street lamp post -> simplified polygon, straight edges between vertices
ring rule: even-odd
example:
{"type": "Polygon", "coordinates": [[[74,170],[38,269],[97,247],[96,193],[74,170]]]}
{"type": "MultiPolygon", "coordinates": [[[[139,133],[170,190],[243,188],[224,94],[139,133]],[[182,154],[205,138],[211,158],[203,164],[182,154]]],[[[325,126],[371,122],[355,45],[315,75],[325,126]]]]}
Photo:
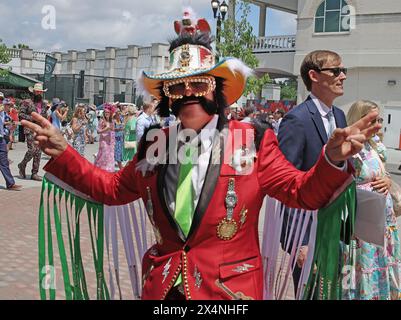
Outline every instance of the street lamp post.
{"type": "Polygon", "coordinates": [[[220,4],[220,0],[212,0],[211,3],[212,11],[213,9],[214,18],[217,19],[216,38],[216,48],[218,52],[217,48],[220,43],[220,35],[221,25],[224,20],[228,10],[228,6],[225,0],[220,4]]]}

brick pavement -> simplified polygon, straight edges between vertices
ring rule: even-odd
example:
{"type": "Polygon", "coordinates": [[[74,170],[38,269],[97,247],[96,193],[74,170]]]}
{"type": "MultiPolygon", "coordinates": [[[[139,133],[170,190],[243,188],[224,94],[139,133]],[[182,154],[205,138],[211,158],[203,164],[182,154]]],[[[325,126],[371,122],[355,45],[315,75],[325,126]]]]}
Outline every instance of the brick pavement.
{"type": "MultiPolygon", "coordinates": [[[[17,299],[21,300],[30,299],[39,299],[38,280],[38,238],[37,225],[40,193],[41,189],[37,187],[32,188],[27,188],[20,192],[7,192],[5,191],[0,193],[1,212],[0,217],[1,221],[0,228],[0,299],[17,299]]],[[[96,298],[96,288],[95,271],[93,265],[93,260],[89,232],[86,215],[84,213],[81,217],[81,246],[84,264],[87,277],[88,290],[92,299],[96,298]]],[[[126,271],[123,246],[120,240],[120,250],[121,286],[124,298],[132,298],[129,276],[126,271]]],[[[54,237],[53,242],[56,266],[56,288],[59,290],[57,294],[59,299],[64,299],[63,287],[56,240],[54,237]]],[[[106,273],[108,269],[106,264],[104,269],[106,273]]],[[[64,237],[66,244],[68,238],[64,237]]],[[[67,251],[67,256],[69,260],[69,254],[67,251]]]]}
{"type": "Polygon", "coordinates": [[[38,299],[37,280],[37,263],[38,259],[37,238],[37,223],[38,199],[40,188],[28,188],[20,192],[10,192],[4,191],[0,192],[0,201],[1,205],[0,216],[1,221],[0,226],[0,299],[38,299]]]}

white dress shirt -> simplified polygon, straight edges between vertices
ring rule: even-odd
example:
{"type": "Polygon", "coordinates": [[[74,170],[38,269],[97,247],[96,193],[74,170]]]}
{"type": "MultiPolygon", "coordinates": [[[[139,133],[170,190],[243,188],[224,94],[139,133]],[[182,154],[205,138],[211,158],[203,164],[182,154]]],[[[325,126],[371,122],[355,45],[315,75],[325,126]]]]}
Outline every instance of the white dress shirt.
{"type": "MultiPolygon", "coordinates": [[[[310,96],[316,106],[318,110],[321,115],[322,119],[328,138],[330,137],[329,131],[330,125],[329,120],[327,115],[331,110],[332,112],[332,107],[333,106],[329,107],[326,105],[319,99],[311,93],[310,96]]],[[[336,125],[334,120],[334,126],[336,129],[336,125]]]]}

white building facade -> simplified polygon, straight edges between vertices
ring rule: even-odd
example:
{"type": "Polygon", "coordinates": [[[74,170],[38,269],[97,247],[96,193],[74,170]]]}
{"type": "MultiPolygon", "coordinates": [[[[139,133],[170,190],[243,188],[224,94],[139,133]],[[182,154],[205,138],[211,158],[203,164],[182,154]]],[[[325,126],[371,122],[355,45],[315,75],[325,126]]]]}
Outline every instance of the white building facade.
{"type": "Polygon", "coordinates": [[[300,77],[300,66],[305,56],[310,52],[314,50],[326,49],[335,51],[341,55],[344,64],[349,70],[345,84],[345,95],[337,99],[335,103],[347,112],[351,104],[357,100],[362,99],[372,100],[382,108],[386,145],[393,148],[401,148],[401,1],[397,0],[260,0],[252,2],[260,6],[260,21],[259,40],[254,50],[260,61],[260,71],[272,73],[274,77],[292,75],[298,77],[298,102],[303,101],[309,95],[300,77]],[[297,14],[297,34],[292,36],[272,37],[264,37],[264,32],[266,25],[266,7],[273,8],[297,14]]]}

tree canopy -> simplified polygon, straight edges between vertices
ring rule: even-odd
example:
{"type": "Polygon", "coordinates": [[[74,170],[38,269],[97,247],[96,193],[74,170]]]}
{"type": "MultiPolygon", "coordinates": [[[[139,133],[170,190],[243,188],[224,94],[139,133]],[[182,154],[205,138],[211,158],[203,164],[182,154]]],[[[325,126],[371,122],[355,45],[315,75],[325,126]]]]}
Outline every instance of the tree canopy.
{"type": "MultiPolygon", "coordinates": [[[[238,9],[236,15],[236,19],[232,19],[230,18],[224,21],[223,28],[219,31],[222,40],[217,44],[217,51],[219,56],[228,57],[235,57],[241,60],[252,69],[258,68],[259,62],[253,52],[252,47],[256,41],[256,37],[253,33],[253,29],[248,20],[248,17],[251,9],[249,0],[236,0],[235,4],[238,9]]],[[[260,77],[253,76],[249,78],[244,93],[246,95],[253,93],[259,95],[264,85],[270,82],[269,74],[265,74],[264,76],[260,77]]]]}

